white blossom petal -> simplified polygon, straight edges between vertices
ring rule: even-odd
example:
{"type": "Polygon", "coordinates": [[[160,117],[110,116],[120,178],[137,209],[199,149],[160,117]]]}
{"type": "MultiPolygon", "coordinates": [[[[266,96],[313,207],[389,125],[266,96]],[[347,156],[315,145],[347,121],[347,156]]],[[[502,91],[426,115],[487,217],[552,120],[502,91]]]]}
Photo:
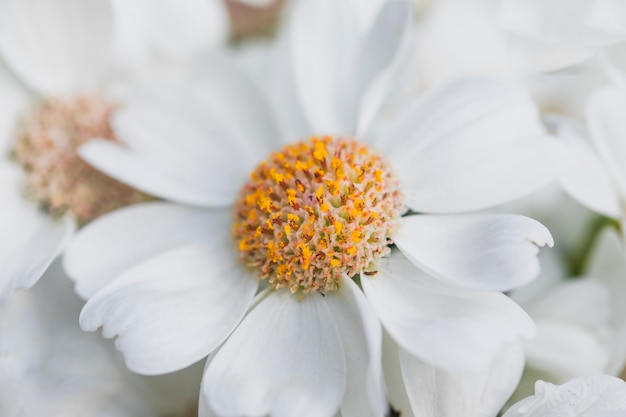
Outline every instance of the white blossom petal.
{"type": "Polygon", "coordinates": [[[391,87],[396,80],[401,69],[407,65],[411,55],[412,37],[413,10],[409,1],[388,1],[383,6],[372,26],[362,42],[357,55],[355,68],[354,72],[358,78],[352,84],[355,103],[348,103],[354,111],[358,111],[358,122],[357,131],[359,137],[365,131],[391,91],[391,87]]]}
{"type": "Polygon", "coordinates": [[[254,307],[215,356],[205,372],[201,390],[202,401],[212,408],[211,412],[217,416],[245,415],[250,417],[270,415],[274,417],[303,416],[333,416],[339,409],[346,385],[346,366],[341,338],[334,323],[334,319],[323,297],[318,294],[310,294],[301,301],[287,290],[279,290],[271,293],[254,307]]]}
{"type": "Polygon", "coordinates": [[[124,271],[161,253],[195,242],[214,242],[215,246],[230,244],[230,210],[207,210],[160,202],[152,202],[132,206],[118,210],[95,220],[80,230],[71,242],[64,255],[63,263],[66,273],[76,282],[76,291],[82,298],[89,298],[124,271]]]}
{"type": "Polygon", "coordinates": [[[226,40],[228,33],[228,17],[224,2],[212,1],[193,0],[182,3],[174,0],[135,0],[131,1],[121,0],[113,0],[116,26],[116,52],[121,63],[139,65],[146,64],[151,59],[183,59],[226,40]]]}
{"type": "Polygon", "coordinates": [[[565,170],[559,179],[560,184],[571,197],[586,207],[607,216],[615,218],[621,214],[620,204],[617,186],[612,179],[610,172],[589,144],[579,138],[571,128],[564,127],[560,129],[559,135],[571,149],[572,157],[575,161],[569,169],[565,170]]]}
{"type": "Polygon", "coordinates": [[[403,349],[427,363],[450,372],[469,372],[484,371],[492,362],[501,350],[503,344],[516,340],[520,337],[533,337],[535,329],[532,320],[519,306],[503,294],[495,292],[477,292],[446,286],[421,271],[399,254],[384,259],[378,274],[372,277],[362,277],[361,285],[387,331],[403,349]]]}
{"type": "Polygon", "coordinates": [[[537,221],[523,216],[499,214],[467,214],[463,215],[415,215],[404,217],[402,225],[393,240],[403,253],[413,262],[426,271],[451,283],[472,289],[502,291],[511,289],[531,281],[539,274],[540,266],[537,258],[538,248],[547,244],[552,247],[553,241],[548,230],[537,221]]]}
{"type": "Polygon", "coordinates": [[[190,365],[207,355],[222,343],[242,318],[257,288],[257,283],[253,276],[241,266],[236,253],[230,246],[220,247],[201,245],[191,245],[162,254],[127,271],[88,300],[80,316],[80,325],[84,330],[93,331],[101,327],[105,338],[116,338],[115,345],[124,355],[127,366],[133,371],[145,374],[159,374],[178,370],[190,365]]]}
{"type": "Polygon", "coordinates": [[[345,98],[342,94],[345,90],[345,81],[354,75],[349,70],[355,58],[358,44],[358,36],[356,12],[349,2],[338,2],[331,0],[306,0],[293,3],[285,34],[288,42],[297,92],[306,117],[314,134],[332,133],[337,134],[354,133],[356,120],[349,117],[341,103],[345,98]]]}
{"type": "Polygon", "coordinates": [[[79,0],[60,0],[52,2],[44,0],[7,0],[0,3],[0,54],[20,78],[41,94],[70,94],[82,89],[95,87],[104,73],[109,63],[113,32],[112,8],[110,2],[106,0],[83,1],[79,0]]]}
{"type": "Polygon", "coordinates": [[[23,195],[21,173],[18,168],[8,165],[0,165],[0,200],[3,206],[3,214],[0,218],[0,265],[2,269],[2,274],[0,278],[0,299],[5,298],[16,290],[28,288],[35,284],[54,259],[63,249],[75,230],[75,222],[70,218],[54,219],[37,207],[23,195]]]}
{"type": "Polygon", "coordinates": [[[417,212],[450,213],[482,209],[521,197],[555,180],[570,159],[563,144],[543,133],[537,109],[525,90],[515,84],[479,79],[461,79],[435,89],[407,107],[387,125],[372,132],[376,145],[384,150],[403,183],[407,205],[417,212]]]}
{"type": "Polygon", "coordinates": [[[363,417],[384,416],[387,410],[387,404],[382,383],[381,356],[382,342],[382,333],[379,321],[360,288],[350,279],[345,277],[341,286],[336,294],[327,295],[328,306],[333,316],[343,343],[347,369],[346,391],[341,406],[342,415],[363,417]]]}
{"type": "Polygon", "coordinates": [[[524,368],[524,352],[519,342],[509,345],[505,345],[499,354],[485,371],[474,373],[451,373],[429,365],[415,358],[400,348],[400,358],[402,373],[414,414],[418,416],[447,417],[491,417],[495,416],[516,388],[524,368]]]}

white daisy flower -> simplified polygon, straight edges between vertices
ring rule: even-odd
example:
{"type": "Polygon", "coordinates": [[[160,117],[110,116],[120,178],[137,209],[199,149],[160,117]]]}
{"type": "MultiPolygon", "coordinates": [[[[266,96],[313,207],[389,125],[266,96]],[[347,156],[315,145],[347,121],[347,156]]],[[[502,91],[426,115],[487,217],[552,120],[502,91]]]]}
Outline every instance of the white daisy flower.
{"type": "MultiPolygon", "coordinates": [[[[0,283],[0,299],[16,289],[32,286],[59,251],[76,227],[74,220],[84,223],[106,211],[134,202],[146,200],[146,196],[99,173],[80,160],[75,151],[80,144],[94,136],[116,141],[117,137],[108,120],[112,112],[118,106],[110,89],[114,76],[116,43],[129,44],[123,26],[130,25],[133,15],[125,7],[139,9],[139,3],[99,0],[87,2],[71,0],[45,1],[27,0],[23,1],[3,0],[0,5],[0,84],[3,93],[0,99],[0,176],[2,183],[0,198],[3,203],[3,215],[0,221],[0,263],[3,273],[0,283]]],[[[211,11],[189,5],[169,14],[171,21],[162,16],[158,21],[176,24],[176,17],[195,11],[199,19],[211,11]]],[[[186,37],[182,36],[167,38],[184,50],[186,37]]],[[[165,8],[168,0],[154,3],[165,8]]],[[[146,23],[151,19],[142,15],[141,23],[146,23]]],[[[144,33],[146,42],[153,38],[144,33]]]]}
{"type": "Polygon", "coordinates": [[[626,382],[615,377],[604,375],[599,375],[574,379],[560,386],[538,380],[535,386],[535,395],[527,398],[517,403],[506,412],[503,417],[556,417],[567,416],[576,417],[601,416],[622,417],[626,415],[626,382]]]}
{"type": "MultiPolygon", "coordinates": [[[[388,1],[366,31],[360,32],[353,9],[335,1],[293,2],[286,29],[277,41],[277,69],[266,78],[274,107],[269,107],[256,86],[225,59],[205,60],[201,74],[184,86],[161,85],[140,91],[113,118],[123,144],[95,140],[81,147],[80,156],[112,177],[169,201],[140,204],[105,215],[81,230],[64,256],[64,264],[80,295],[88,299],[79,319],[84,330],[102,329],[104,337],[113,337],[130,370],[154,375],[183,368],[211,353],[202,382],[201,415],[334,415],[339,409],[344,416],[384,415],[386,408],[381,383],[381,322],[397,344],[411,357],[448,372],[478,372],[488,369],[506,344],[534,334],[531,319],[501,292],[529,281],[538,273],[537,247],[553,243],[549,232],[533,219],[503,214],[463,214],[518,197],[548,183],[558,174],[561,147],[543,133],[536,109],[523,90],[511,84],[484,80],[461,80],[426,94],[397,115],[379,111],[406,59],[411,11],[405,1],[388,1]],[[403,252],[389,252],[391,241],[403,252]]],[[[517,379],[519,367],[512,367],[506,378],[517,379]]]]}

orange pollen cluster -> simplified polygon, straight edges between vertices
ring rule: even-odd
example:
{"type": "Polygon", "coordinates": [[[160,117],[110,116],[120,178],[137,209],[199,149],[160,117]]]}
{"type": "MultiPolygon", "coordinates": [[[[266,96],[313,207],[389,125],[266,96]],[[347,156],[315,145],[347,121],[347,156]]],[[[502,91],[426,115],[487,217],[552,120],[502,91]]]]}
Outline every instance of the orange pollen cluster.
{"type": "Polygon", "coordinates": [[[79,95],[71,98],[49,98],[30,110],[22,119],[17,131],[17,141],[13,149],[13,157],[25,172],[27,192],[29,196],[53,215],[62,215],[67,212],[72,213],[81,225],[101,215],[120,207],[150,199],[150,197],[116,181],[97,171],[81,159],[76,152],[78,147],[90,139],[97,138],[118,142],[110,124],[110,117],[116,107],[97,95],[79,95]]]}
{"type": "Polygon", "coordinates": [[[344,275],[351,277],[361,273],[371,275],[376,273],[380,259],[390,251],[391,238],[398,226],[402,207],[402,196],[399,182],[384,160],[365,146],[350,138],[313,137],[308,140],[287,146],[272,155],[252,172],[235,206],[235,219],[233,233],[244,264],[258,269],[260,279],[267,279],[270,286],[275,289],[287,287],[294,293],[306,294],[311,291],[327,292],[336,290],[344,275]]]}

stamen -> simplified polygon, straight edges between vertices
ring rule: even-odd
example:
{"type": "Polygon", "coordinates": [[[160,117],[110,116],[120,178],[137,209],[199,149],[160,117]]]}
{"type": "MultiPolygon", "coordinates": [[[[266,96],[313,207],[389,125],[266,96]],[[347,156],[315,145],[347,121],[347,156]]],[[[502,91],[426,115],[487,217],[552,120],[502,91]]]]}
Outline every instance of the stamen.
{"type": "Polygon", "coordinates": [[[287,287],[294,293],[306,294],[311,291],[327,292],[336,290],[344,275],[351,277],[363,273],[372,275],[376,273],[380,259],[389,252],[393,233],[397,229],[402,206],[402,197],[398,180],[384,160],[365,146],[350,138],[313,137],[308,140],[290,145],[273,154],[250,174],[250,179],[243,188],[235,208],[234,238],[241,252],[241,259],[247,265],[258,269],[260,279],[267,279],[270,286],[275,289],[287,287]]]}

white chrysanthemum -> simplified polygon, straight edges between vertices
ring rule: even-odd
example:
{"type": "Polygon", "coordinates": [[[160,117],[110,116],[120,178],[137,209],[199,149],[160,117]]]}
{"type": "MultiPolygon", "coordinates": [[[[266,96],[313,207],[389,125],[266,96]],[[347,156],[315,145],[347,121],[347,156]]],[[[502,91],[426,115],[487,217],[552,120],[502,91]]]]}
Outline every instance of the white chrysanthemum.
{"type": "MultiPolygon", "coordinates": [[[[446,372],[482,372],[496,361],[505,345],[533,334],[533,324],[516,304],[500,293],[532,279],[538,272],[537,247],[553,243],[545,227],[526,217],[496,214],[464,214],[519,197],[553,180],[559,168],[560,146],[544,134],[536,110],[524,91],[512,84],[483,80],[461,80],[424,95],[398,114],[381,111],[382,104],[393,89],[406,58],[411,12],[406,1],[388,1],[369,27],[362,31],[352,9],[340,1],[294,1],[285,30],[277,41],[276,68],[263,68],[272,106],[268,105],[258,87],[227,61],[216,57],[204,61],[199,75],[182,86],[161,85],[141,91],[114,115],[114,125],[123,145],[94,140],[81,148],[80,154],[94,166],[132,186],[170,201],[141,204],[115,211],[91,223],[76,236],[63,261],[81,296],[89,299],[79,318],[84,330],[102,329],[104,337],[114,337],[131,370],[152,375],[180,369],[212,353],[203,377],[201,415],[334,415],[339,409],[344,416],[384,415],[386,406],[381,385],[381,332],[379,320],[407,357],[446,372]],[[401,251],[388,252],[392,240],[401,251]]],[[[518,379],[522,357],[517,355],[515,365],[507,367],[500,381],[518,379]]]]}
{"type": "Polygon", "coordinates": [[[621,417],[626,416],[626,382],[615,377],[604,375],[598,375],[582,378],[577,378],[559,386],[539,381],[535,384],[535,395],[527,398],[515,404],[502,417],[559,417],[563,416],[574,417],[602,416],[621,417]]]}
{"type": "MultiPolygon", "coordinates": [[[[106,211],[134,202],[146,200],[146,196],[95,171],[76,156],[76,147],[94,136],[114,141],[118,139],[108,119],[118,104],[109,93],[114,69],[127,66],[128,62],[115,62],[114,55],[126,47],[132,39],[123,29],[133,23],[152,24],[157,17],[143,15],[136,21],[130,7],[139,15],[141,4],[133,0],[128,2],[59,0],[51,1],[28,0],[22,1],[6,0],[0,2],[0,84],[2,91],[0,102],[0,198],[3,208],[0,224],[0,262],[3,272],[0,282],[0,299],[16,289],[30,287],[40,276],[74,230],[74,220],[84,223],[106,211]]],[[[167,35],[157,39],[145,32],[142,36],[146,44],[144,50],[153,52],[168,49],[155,44],[169,42],[183,50],[196,39],[206,37],[207,33],[193,34],[194,25],[185,26],[186,35],[170,28],[167,35]]],[[[189,3],[159,17],[159,24],[181,25],[176,19],[191,14],[198,18],[214,16],[212,9],[223,6],[215,5],[203,7],[189,3]]],[[[150,9],[156,14],[172,2],[164,0],[150,3],[150,9]]],[[[222,26],[220,39],[224,38],[227,26],[222,12],[216,20],[222,26]]]]}

